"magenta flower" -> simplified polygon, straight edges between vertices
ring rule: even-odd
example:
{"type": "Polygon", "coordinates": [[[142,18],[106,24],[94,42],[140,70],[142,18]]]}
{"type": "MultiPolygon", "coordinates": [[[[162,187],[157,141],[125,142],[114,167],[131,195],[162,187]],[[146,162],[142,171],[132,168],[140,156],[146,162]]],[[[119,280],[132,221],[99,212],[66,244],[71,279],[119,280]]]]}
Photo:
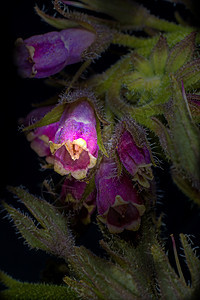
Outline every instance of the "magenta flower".
{"type": "MultiPolygon", "coordinates": [[[[47,161],[49,156],[51,156],[51,154],[49,144],[49,140],[54,141],[55,134],[58,128],[59,123],[57,122],[52,124],[40,127],[37,128],[31,131],[27,134],[27,140],[32,143],[30,144],[32,149],[41,157],[47,157],[47,161]]],[[[36,109],[29,113],[23,122],[24,126],[28,126],[40,120],[47,113],[52,109],[52,106],[47,106],[49,107],[44,107],[36,109]]]]}
{"type": "Polygon", "coordinates": [[[152,180],[153,178],[151,167],[152,164],[149,150],[145,144],[141,146],[136,145],[132,135],[131,134],[128,130],[124,130],[119,139],[117,150],[120,159],[122,163],[128,172],[133,176],[133,180],[137,181],[143,186],[148,188],[149,186],[149,181],[147,180],[152,180]]]}
{"type": "Polygon", "coordinates": [[[119,177],[115,174],[117,169],[116,163],[112,160],[108,159],[104,159],[96,175],[95,181],[97,189],[97,207],[99,215],[99,219],[103,222],[107,224],[108,228],[111,233],[120,233],[125,229],[135,231],[139,228],[141,221],[141,217],[145,211],[145,207],[142,202],[137,192],[133,187],[131,179],[125,174],[119,177]]]}
{"type": "Polygon", "coordinates": [[[95,34],[91,32],[84,29],[72,28],[74,29],[66,29],[59,32],[55,31],[40,35],[36,35],[29,38],[23,41],[20,37],[16,42],[15,61],[19,69],[19,73],[24,77],[31,77],[42,78],[50,76],[59,72],[66,66],[72,64],[76,63],[81,61],[83,52],[94,42],[95,38],[95,34]]]}
{"type": "Polygon", "coordinates": [[[69,207],[72,206],[74,210],[79,209],[79,213],[78,216],[82,223],[87,224],[90,222],[92,213],[95,211],[96,207],[96,190],[94,190],[88,195],[83,203],[82,202],[82,198],[85,191],[87,185],[86,182],[84,182],[78,181],[72,178],[70,179],[65,179],[64,183],[62,187],[61,196],[61,201],[65,204],[69,206],[69,207]]]}
{"type": "Polygon", "coordinates": [[[96,121],[95,114],[93,109],[88,102],[83,100],[83,101],[76,102],[68,105],[62,116],[60,120],[59,127],[57,131],[55,136],[55,140],[50,141],[50,149],[52,154],[54,158],[51,162],[54,166],[54,170],[61,175],[65,175],[70,173],[74,178],[79,179],[85,178],[87,173],[88,169],[93,168],[95,166],[98,154],[97,136],[96,129],[96,121]]]}

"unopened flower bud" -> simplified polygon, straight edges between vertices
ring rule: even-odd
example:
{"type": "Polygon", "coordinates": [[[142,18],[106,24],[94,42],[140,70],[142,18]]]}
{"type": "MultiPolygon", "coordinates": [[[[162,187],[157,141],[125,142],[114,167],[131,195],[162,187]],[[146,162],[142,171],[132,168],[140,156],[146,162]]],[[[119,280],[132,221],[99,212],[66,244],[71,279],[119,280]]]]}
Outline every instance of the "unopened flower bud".
{"type": "Polygon", "coordinates": [[[24,41],[20,38],[16,40],[15,62],[19,69],[20,76],[31,78],[29,77],[42,78],[47,77],[57,73],[61,71],[65,66],[76,63],[81,61],[82,57],[82,53],[94,42],[95,38],[95,34],[91,32],[84,29],[72,28],[70,29],[66,29],[59,32],[55,31],[40,35],[36,35],[26,39],[24,41]]]}
{"type": "Polygon", "coordinates": [[[132,135],[131,134],[128,130],[124,130],[124,131],[120,137],[119,140],[117,147],[117,151],[120,159],[122,163],[128,172],[133,176],[133,180],[137,181],[143,186],[148,188],[149,186],[149,181],[147,180],[152,180],[153,178],[151,167],[152,163],[151,164],[151,159],[149,151],[146,145],[144,145],[138,146],[135,142],[132,135]]]}
{"type": "Polygon", "coordinates": [[[77,209],[79,210],[78,215],[79,219],[85,224],[88,224],[90,221],[92,213],[95,211],[96,205],[96,189],[95,189],[90,193],[89,194],[83,202],[83,198],[82,200],[86,187],[87,187],[87,183],[85,182],[78,181],[73,178],[70,179],[66,178],[62,186],[61,197],[62,204],[63,203],[75,210],[77,209]]]}
{"type": "Polygon", "coordinates": [[[99,219],[103,222],[107,224],[108,228],[111,233],[120,233],[125,229],[135,231],[139,229],[141,221],[141,217],[145,211],[145,207],[142,202],[136,190],[133,186],[131,179],[126,174],[122,174],[119,178],[115,173],[117,167],[114,160],[108,159],[104,159],[96,175],[95,181],[97,189],[97,206],[99,215],[99,219]]]}
{"type": "Polygon", "coordinates": [[[97,136],[96,127],[96,121],[95,114],[93,109],[87,101],[84,100],[68,105],[62,116],[60,120],[59,127],[57,131],[55,136],[55,140],[50,141],[50,149],[54,159],[49,162],[54,164],[54,170],[61,175],[65,175],[70,173],[74,178],[79,179],[85,178],[87,173],[88,169],[93,168],[95,166],[98,154],[97,136]]]}
{"type": "MultiPolygon", "coordinates": [[[[36,128],[28,133],[27,136],[27,140],[32,144],[30,144],[32,149],[41,157],[47,157],[51,156],[51,154],[49,144],[49,140],[54,141],[55,134],[58,128],[58,122],[44,126],[36,128]]],[[[27,116],[23,122],[24,125],[27,126],[31,125],[36,122],[40,120],[47,113],[52,109],[52,106],[47,106],[49,107],[44,107],[35,109],[27,115],[27,116]]]]}

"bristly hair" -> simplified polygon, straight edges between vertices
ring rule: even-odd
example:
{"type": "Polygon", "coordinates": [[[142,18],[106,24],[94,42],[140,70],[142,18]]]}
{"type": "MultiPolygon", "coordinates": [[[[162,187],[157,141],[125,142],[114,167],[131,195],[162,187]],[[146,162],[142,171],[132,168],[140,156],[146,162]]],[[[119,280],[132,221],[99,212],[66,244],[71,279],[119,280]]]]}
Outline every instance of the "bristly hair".
{"type": "Polygon", "coordinates": [[[65,93],[65,92],[60,95],[60,99],[59,102],[60,104],[69,103],[73,103],[84,99],[88,101],[90,103],[94,110],[98,118],[103,124],[107,124],[108,126],[108,122],[105,118],[105,115],[103,110],[103,106],[100,99],[97,99],[92,89],[88,88],[83,88],[85,89],[75,89],[71,92],[65,93]]]}
{"type": "Polygon", "coordinates": [[[68,7],[64,5],[61,1],[57,0],[55,0],[54,3],[54,8],[64,17],[76,23],[87,30],[94,32],[96,34],[96,38],[92,45],[82,53],[82,58],[83,60],[87,60],[89,59],[93,61],[99,58],[104,51],[109,47],[112,41],[114,32],[116,31],[113,29],[113,30],[107,26],[103,24],[99,24],[96,19],[86,14],[78,12],[74,11],[76,12],[69,11],[68,7]]]}

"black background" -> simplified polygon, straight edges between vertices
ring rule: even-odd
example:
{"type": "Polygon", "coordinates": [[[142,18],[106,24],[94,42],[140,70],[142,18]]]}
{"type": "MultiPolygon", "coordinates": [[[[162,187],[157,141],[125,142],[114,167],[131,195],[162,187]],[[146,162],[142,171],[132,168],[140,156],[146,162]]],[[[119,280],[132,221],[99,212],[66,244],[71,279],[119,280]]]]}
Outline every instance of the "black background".
{"type": "MultiPolygon", "coordinates": [[[[11,185],[15,186],[22,185],[28,188],[31,193],[40,195],[41,191],[40,183],[51,173],[39,171],[39,162],[37,156],[30,148],[28,143],[18,127],[18,119],[25,116],[31,109],[31,103],[43,101],[56,92],[54,89],[48,87],[43,80],[31,79],[22,79],[17,75],[17,71],[13,63],[13,46],[16,38],[21,37],[25,39],[32,35],[44,33],[55,29],[43,22],[35,13],[34,8],[36,2],[32,0],[15,0],[4,3],[1,12],[2,16],[1,61],[1,106],[0,110],[1,118],[0,130],[1,134],[1,198],[7,201],[16,207],[20,206],[10,193],[6,192],[6,186],[11,185]]],[[[14,228],[5,217],[6,213],[2,210],[1,216],[0,249],[1,253],[0,260],[0,268],[15,278],[25,281],[38,281],[41,277],[41,271],[46,265],[49,259],[54,260],[50,256],[40,251],[31,250],[27,247],[15,232],[14,228]]],[[[176,235],[181,232],[195,235],[194,242],[198,243],[200,236],[199,231],[200,225],[199,211],[196,205],[192,204],[176,187],[172,182],[169,173],[169,169],[166,164],[165,171],[160,169],[155,171],[155,175],[158,183],[159,203],[160,210],[163,210],[165,214],[164,220],[166,225],[166,234],[174,233],[176,235]]],[[[164,1],[143,1],[155,14],[170,20],[174,20],[174,11],[177,7],[186,17],[188,13],[181,4],[175,7],[172,4],[164,1]]],[[[98,239],[100,235],[93,223],[85,232],[81,240],[85,245],[97,253],[100,252],[98,245],[98,239]]],[[[101,60],[100,65],[106,64],[107,59],[105,54],[101,60]]],[[[47,7],[52,5],[51,1],[45,1],[47,7]]],[[[37,1],[41,9],[43,1],[37,1]]],[[[170,240],[167,245],[171,247],[170,240]]]]}

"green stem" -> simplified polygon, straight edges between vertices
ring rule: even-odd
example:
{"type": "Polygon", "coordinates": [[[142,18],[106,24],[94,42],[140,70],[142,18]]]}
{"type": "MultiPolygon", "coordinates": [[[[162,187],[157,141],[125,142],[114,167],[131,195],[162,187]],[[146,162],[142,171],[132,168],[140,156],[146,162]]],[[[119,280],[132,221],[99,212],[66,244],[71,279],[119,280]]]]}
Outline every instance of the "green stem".
{"type": "Polygon", "coordinates": [[[144,21],[145,26],[152,27],[150,28],[156,29],[160,31],[170,32],[179,31],[182,29],[182,25],[176,24],[172,22],[166,21],[168,20],[161,19],[153,15],[149,15],[144,21]]]}
{"type": "Polygon", "coordinates": [[[140,38],[133,36],[129,36],[131,35],[120,33],[116,33],[114,36],[112,43],[114,44],[118,44],[122,45],[126,47],[135,48],[139,48],[148,47],[152,48],[155,44],[157,42],[158,38],[156,35],[156,37],[148,38],[140,38]]]}

